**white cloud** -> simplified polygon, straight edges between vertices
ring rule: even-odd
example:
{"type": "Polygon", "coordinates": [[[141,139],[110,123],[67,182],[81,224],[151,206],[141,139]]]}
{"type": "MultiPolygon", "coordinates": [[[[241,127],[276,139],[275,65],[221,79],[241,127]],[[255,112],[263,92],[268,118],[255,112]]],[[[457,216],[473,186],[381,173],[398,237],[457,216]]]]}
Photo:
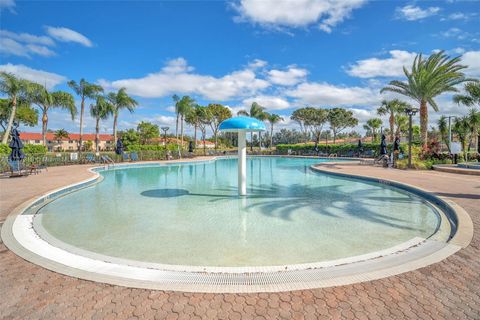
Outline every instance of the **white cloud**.
{"type": "Polygon", "coordinates": [[[6,30],[0,30],[0,37],[4,38],[4,37],[12,39],[21,42],[32,44],[36,44],[49,46],[53,46],[55,45],[54,41],[50,38],[46,36],[38,36],[27,33],[17,33],[6,30]]]}
{"type": "Polygon", "coordinates": [[[14,7],[15,9],[16,4],[14,0],[0,0],[0,11],[4,9],[8,9],[10,12],[15,13],[14,7]]]}
{"type": "Polygon", "coordinates": [[[56,54],[46,46],[52,46],[55,44],[51,38],[44,36],[38,36],[26,33],[17,33],[6,30],[0,30],[0,53],[7,55],[12,55],[30,58],[32,54],[36,55],[45,56],[52,56],[56,54]]]}
{"type": "Polygon", "coordinates": [[[348,74],[355,77],[365,78],[380,77],[392,77],[403,76],[403,66],[409,67],[412,63],[417,53],[399,50],[389,51],[391,57],[386,59],[372,58],[357,61],[356,63],[350,66],[347,71],[348,74]]]}
{"type": "Polygon", "coordinates": [[[233,5],[241,16],[235,18],[238,21],[247,21],[259,24],[266,27],[276,28],[289,27],[305,27],[316,23],[320,29],[326,32],[331,32],[331,28],[335,26],[350,16],[351,12],[365,4],[367,0],[345,0],[341,1],[331,0],[302,0],[292,1],[286,0],[282,1],[268,0],[259,1],[257,0],[242,0],[237,5],[233,5]]]}
{"type": "Polygon", "coordinates": [[[463,54],[462,59],[462,64],[469,66],[467,67],[469,68],[465,69],[465,73],[470,76],[476,77],[480,77],[480,51],[468,51],[463,54]]]}
{"type": "Polygon", "coordinates": [[[289,67],[286,71],[276,70],[272,70],[268,71],[268,77],[270,81],[275,84],[286,86],[294,85],[305,80],[307,74],[307,70],[294,67],[289,67]]]}
{"type": "Polygon", "coordinates": [[[8,63],[9,64],[0,65],[0,71],[11,73],[21,78],[35,82],[44,85],[49,89],[54,87],[57,85],[66,81],[65,77],[57,74],[35,69],[30,68],[24,65],[16,65],[8,63]]]}
{"type": "Polygon", "coordinates": [[[414,21],[419,20],[435,15],[440,11],[440,7],[429,7],[425,9],[419,8],[421,7],[410,5],[406,5],[408,6],[400,7],[402,8],[398,7],[396,9],[396,15],[399,19],[403,19],[409,21],[414,21]]]}
{"type": "Polygon", "coordinates": [[[255,102],[266,108],[267,111],[276,110],[288,109],[290,107],[290,103],[285,99],[280,97],[275,96],[271,96],[261,95],[256,97],[248,98],[243,100],[243,105],[248,109],[254,101],[255,102]]]}
{"type": "Polygon", "coordinates": [[[197,94],[205,98],[213,100],[222,101],[241,96],[252,95],[259,90],[267,88],[270,84],[265,80],[257,78],[255,72],[250,69],[245,69],[232,72],[222,77],[215,77],[208,75],[195,74],[190,72],[191,68],[187,64],[179,63],[179,61],[185,61],[180,58],[167,62],[167,66],[158,72],[149,74],[145,77],[112,81],[112,82],[102,79],[98,81],[104,87],[116,89],[126,87],[129,93],[142,97],[150,98],[167,96],[174,93],[181,94],[197,94]]]}
{"type": "Polygon", "coordinates": [[[314,83],[303,83],[297,86],[295,89],[286,91],[286,94],[291,97],[298,99],[298,103],[320,107],[329,106],[351,106],[366,105],[379,102],[380,98],[378,91],[367,87],[355,87],[337,86],[326,83],[314,83]]]}
{"type": "Polygon", "coordinates": [[[454,20],[458,21],[460,20],[467,21],[476,16],[478,14],[476,13],[467,13],[459,12],[455,12],[450,14],[446,17],[441,19],[442,21],[449,20],[454,20]]]}
{"type": "Polygon", "coordinates": [[[254,60],[248,64],[248,67],[252,69],[262,68],[266,66],[267,64],[267,62],[263,60],[259,59],[256,59],[254,60]]]}
{"type": "Polygon", "coordinates": [[[47,26],[46,28],[47,34],[48,34],[55,39],[59,41],[66,42],[75,42],[83,45],[87,47],[92,47],[93,45],[91,41],[86,37],[78,32],[68,28],[62,27],[55,27],[47,26]]]}
{"type": "Polygon", "coordinates": [[[13,55],[25,57],[30,57],[28,50],[24,45],[14,40],[8,38],[0,37],[0,53],[8,55],[13,55]]]}

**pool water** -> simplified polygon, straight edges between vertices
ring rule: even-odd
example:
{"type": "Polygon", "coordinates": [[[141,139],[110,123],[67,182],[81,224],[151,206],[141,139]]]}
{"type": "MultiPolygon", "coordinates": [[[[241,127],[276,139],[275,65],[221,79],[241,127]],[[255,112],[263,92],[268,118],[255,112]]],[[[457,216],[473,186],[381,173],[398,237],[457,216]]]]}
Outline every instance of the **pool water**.
{"type": "Polygon", "coordinates": [[[48,235],[70,246],[112,257],[155,263],[182,265],[238,267],[245,266],[275,266],[325,261],[360,255],[392,247],[416,237],[428,238],[437,230],[440,218],[435,208],[421,198],[405,191],[381,184],[317,173],[310,169],[311,165],[326,160],[302,158],[254,157],[247,160],[248,197],[237,197],[237,160],[233,158],[213,161],[126,168],[120,168],[100,172],[104,180],[92,186],[66,195],[46,205],[36,215],[37,222],[48,235]]]}

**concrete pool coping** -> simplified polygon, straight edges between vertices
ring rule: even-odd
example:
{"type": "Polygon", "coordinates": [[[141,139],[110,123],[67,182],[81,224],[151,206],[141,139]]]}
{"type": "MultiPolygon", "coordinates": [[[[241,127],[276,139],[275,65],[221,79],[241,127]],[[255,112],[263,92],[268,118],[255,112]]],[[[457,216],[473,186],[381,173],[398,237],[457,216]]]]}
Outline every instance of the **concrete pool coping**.
{"type": "Polygon", "coordinates": [[[456,165],[452,164],[447,164],[445,165],[433,165],[433,169],[440,172],[454,173],[456,174],[473,175],[480,176],[480,170],[466,167],[460,167],[456,165]]]}
{"type": "MultiPolygon", "coordinates": [[[[72,192],[75,186],[83,186],[87,183],[95,182],[100,176],[95,170],[91,170],[95,176],[91,178],[53,191],[25,202],[14,210],[8,217],[2,229],[2,237],[7,247],[14,252],[25,259],[53,271],[72,276],[89,280],[131,287],[167,290],[198,292],[272,292],[335,286],[349,284],[377,279],[417,269],[431,264],[440,261],[464,247],[470,242],[473,234],[473,227],[469,216],[462,208],[447,199],[448,204],[458,217],[458,229],[452,239],[447,243],[418,239],[409,246],[397,248],[401,250],[380,257],[332,266],[323,266],[319,268],[311,266],[303,270],[290,270],[278,271],[257,269],[253,267],[247,268],[240,273],[230,273],[226,270],[216,272],[169,270],[156,270],[127,266],[122,270],[113,264],[97,260],[85,262],[86,269],[82,270],[68,265],[65,261],[85,258],[80,256],[74,257],[66,255],[60,255],[60,261],[53,261],[31,251],[22,246],[13,234],[13,227],[17,217],[33,204],[38,203],[42,199],[56,198],[55,194],[62,191],[72,192]],[[127,271],[132,277],[127,279],[122,271],[127,271]],[[471,228],[469,234],[468,220],[471,228]]],[[[193,160],[174,162],[146,162],[152,165],[212,161],[221,157],[216,157],[208,160],[193,160]]],[[[323,164],[334,165],[335,161],[323,164]]],[[[411,186],[407,186],[416,190],[421,189],[411,186]]],[[[55,250],[59,248],[52,247],[48,250],[55,250]]],[[[357,176],[348,175],[346,176],[361,178],[357,176]]],[[[27,223],[23,228],[28,229],[27,223]]],[[[347,164],[341,160],[340,164],[347,164]]],[[[29,240],[36,242],[34,238],[29,240]]],[[[137,165],[143,163],[133,163],[137,165]]]]}

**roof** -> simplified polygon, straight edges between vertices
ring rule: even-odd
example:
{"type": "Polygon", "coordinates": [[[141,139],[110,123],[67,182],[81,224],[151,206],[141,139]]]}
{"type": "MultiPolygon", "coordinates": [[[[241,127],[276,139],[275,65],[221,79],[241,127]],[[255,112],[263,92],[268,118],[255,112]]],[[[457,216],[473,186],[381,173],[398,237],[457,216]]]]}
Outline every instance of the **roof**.
{"type": "Polygon", "coordinates": [[[242,117],[238,117],[230,118],[224,121],[220,125],[219,130],[229,132],[250,131],[266,131],[266,127],[264,123],[257,119],[250,117],[246,117],[240,116],[242,117]]]}
{"type": "MultiPolygon", "coordinates": [[[[20,132],[20,139],[23,140],[43,140],[42,133],[40,133],[24,132],[20,132]]],[[[112,141],[113,139],[113,135],[109,134],[99,134],[99,137],[100,141],[112,141]]],[[[95,141],[95,134],[88,133],[84,133],[82,137],[84,141],[95,141]]],[[[80,136],[79,134],[69,133],[69,137],[68,138],[64,138],[60,139],[63,141],[72,140],[79,140],[80,136]]],[[[51,132],[47,132],[46,137],[47,140],[53,140],[57,141],[58,139],[55,138],[55,133],[51,132]]]]}

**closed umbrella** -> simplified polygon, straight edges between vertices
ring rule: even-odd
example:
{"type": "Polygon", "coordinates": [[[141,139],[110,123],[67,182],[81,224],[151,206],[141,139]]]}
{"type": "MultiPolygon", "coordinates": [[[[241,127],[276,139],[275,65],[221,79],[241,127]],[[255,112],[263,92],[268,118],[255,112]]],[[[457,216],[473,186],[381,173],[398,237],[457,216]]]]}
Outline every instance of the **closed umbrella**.
{"type": "Polygon", "coordinates": [[[17,167],[17,170],[20,170],[20,161],[24,159],[25,155],[22,150],[23,148],[23,144],[20,139],[20,135],[18,129],[18,125],[19,124],[15,123],[11,131],[11,140],[9,146],[11,148],[11,152],[9,156],[9,160],[16,163],[17,167]]]}
{"type": "Polygon", "coordinates": [[[388,153],[387,148],[386,138],[384,134],[382,134],[380,148],[380,155],[384,155],[388,153]]]}
{"type": "Polygon", "coordinates": [[[399,137],[396,137],[394,143],[393,147],[393,151],[395,152],[400,150],[400,141],[399,137]]]}
{"type": "Polygon", "coordinates": [[[117,155],[122,155],[124,152],[124,148],[123,143],[120,137],[117,141],[116,145],[115,152],[117,155]]]}

